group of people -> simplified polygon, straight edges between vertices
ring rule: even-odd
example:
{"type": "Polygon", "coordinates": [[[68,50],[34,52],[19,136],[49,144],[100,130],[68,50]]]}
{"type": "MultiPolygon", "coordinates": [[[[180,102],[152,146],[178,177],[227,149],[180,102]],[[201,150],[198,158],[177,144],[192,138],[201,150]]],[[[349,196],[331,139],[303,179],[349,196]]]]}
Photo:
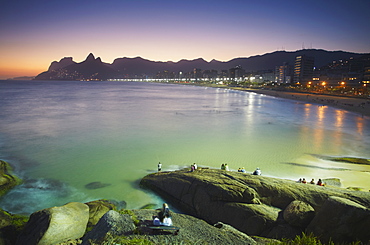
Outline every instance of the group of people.
{"type": "Polygon", "coordinates": [[[224,170],[229,171],[229,168],[227,163],[221,165],[221,170],[224,170]]]}
{"type": "MultiPolygon", "coordinates": [[[[305,178],[301,178],[296,182],[306,184],[307,182],[305,178]]],[[[320,186],[324,186],[324,184],[320,178],[316,184],[320,186]]],[[[311,184],[315,184],[315,180],[313,179],[308,183],[311,184]]]]}
{"type": "Polygon", "coordinates": [[[247,171],[243,168],[245,167],[241,168],[240,169],[239,167],[238,172],[242,172],[245,173],[247,171]]]}
{"type": "MultiPolygon", "coordinates": [[[[221,166],[221,170],[229,171],[229,167],[227,163],[223,163],[221,166]]],[[[193,163],[190,168],[191,169],[190,171],[192,172],[198,169],[198,167],[196,163],[193,163]]],[[[256,175],[261,175],[261,170],[259,168],[255,168],[257,169],[251,174],[256,175]]],[[[160,161],[158,164],[158,172],[161,172],[162,168],[162,164],[160,161]]],[[[243,167],[238,169],[238,172],[246,173],[246,171],[243,167]]]]}
{"type": "Polygon", "coordinates": [[[171,216],[169,208],[167,203],[164,203],[161,212],[159,213],[159,217],[157,216],[153,216],[153,225],[158,226],[171,226],[173,225],[171,216]]]}

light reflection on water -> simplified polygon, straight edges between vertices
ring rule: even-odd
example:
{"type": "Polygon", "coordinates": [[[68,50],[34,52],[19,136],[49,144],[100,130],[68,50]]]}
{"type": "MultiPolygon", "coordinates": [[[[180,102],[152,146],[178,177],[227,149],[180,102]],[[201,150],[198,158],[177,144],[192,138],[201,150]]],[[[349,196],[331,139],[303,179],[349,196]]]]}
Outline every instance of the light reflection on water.
{"type": "Polygon", "coordinates": [[[100,83],[72,82],[18,82],[0,81],[0,157],[16,165],[19,174],[25,177],[37,179],[44,178],[56,179],[71,187],[70,195],[54,195],[51,190],[40,193],[40,189],[18,190],[19,195],[13,192],[0,202],[1,206],[11,210],[30,212],[46,207],[63,204],[68,201],[86,201],[102,198],[125,200],[130,208],[136,208],[151,202],[159,202],[156,197],[139,189],[138,180],[147,174],[155,171],[158,161],[162,161],[164,170],[175,170],[197,162],[199,166],[218,168],[226,161],[233,171],[243,166],[249,172],[260,166],[264,175],[290,179],[339,177],[345,186],[359,186],[370,188],[369,177],[370,166],[331,162],[316,158],[312,154],[339,156],[352,156],[370,158],[370,119],[353,113],[325,106],[288,100],[257,94],[230,90],[165,84],[127,83],[104,82],[100,83]],[[22,209],[22,204],[29,202],[33,195],[21,195],[31,190],[41,202],[28,210],[22,209]],[[93,190],[86,189],[84,185],[95,181],[112,184],[104,188],[93,190]],[[17,209],[10,204],[17,202],[17,209]]]}

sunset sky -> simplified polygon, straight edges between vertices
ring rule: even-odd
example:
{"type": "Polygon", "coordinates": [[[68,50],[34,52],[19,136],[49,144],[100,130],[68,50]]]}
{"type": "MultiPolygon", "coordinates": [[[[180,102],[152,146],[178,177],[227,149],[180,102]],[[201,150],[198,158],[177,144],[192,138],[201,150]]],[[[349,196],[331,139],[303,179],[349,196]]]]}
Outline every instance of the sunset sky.
{"type": "Polygon", "coordinates": [[[64,57],[72,57],[75,62],[82,62],[90,52],[105,62],[112,63],[115,58],[139,56],[153,61],[178,61],[182,59],[203,58],[208,61],[214,59],[224,61],[239,57],[247,57],[282,50],[293,51],[305,48],[311,48],[331,50],[340,50],[361,53],[370,53],[370,0],[313,0],[309,1],[289,0],[284,1],[274,0],[189,0],[185,1],[169,0],[162,1],[148,0],[67,0],[60,1],[44,0],[4,0],[0,8],[0,79],[21,76],[34,76],[47,69],[52,61],[58,61],[64,57]]]}

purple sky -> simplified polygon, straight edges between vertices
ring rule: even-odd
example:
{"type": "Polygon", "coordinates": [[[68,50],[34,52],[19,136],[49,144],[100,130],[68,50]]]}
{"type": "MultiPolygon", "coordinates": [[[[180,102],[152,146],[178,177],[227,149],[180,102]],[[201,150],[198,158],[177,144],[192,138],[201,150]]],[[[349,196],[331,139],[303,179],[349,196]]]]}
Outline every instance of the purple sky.
{"type": "Polygon", "coordinates": [[[90,52],[110,64],[115,58],[140,56],[147,59],[158,61],[178,61],[182,59],[203,58],[208,61],[215,59],[223,61],[238,57],[246,57],[281,50],[293,51],[305,48],[311,48],[331,50],[341,50],[362,53],[370,53],[370,0],[285,1],[271,0],[215,0],[211,1],[197,0],[178,1],[120,0],[66,0],[62,1],[44,0],[5,0],[0,9],[0,79],[17,76],[33,76],[47,69],[52,61],[67,57],[73,57],[76,62],[82,62],[90,52]]]}

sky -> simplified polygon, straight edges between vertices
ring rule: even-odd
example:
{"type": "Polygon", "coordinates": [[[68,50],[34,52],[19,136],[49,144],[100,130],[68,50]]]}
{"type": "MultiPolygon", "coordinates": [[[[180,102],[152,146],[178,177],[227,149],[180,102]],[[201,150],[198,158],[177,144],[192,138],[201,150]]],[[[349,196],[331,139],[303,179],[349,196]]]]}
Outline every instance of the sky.
{"type": "Polygon", "coordinates": [[[331,51],[340,50],[359,53],[370,53],[370,16],[368,12],[370,8],[370,0],[313,0],[309,1],[291,0],[166,0],[65,0],[61,1],[47,0],[3,0],[0,9],[0,79],[22,76],[34,76],[47,70],[52,61],[58,61],[64,57],[73,57],[74,62],[82,62],[91,53],[101,58],[103,62],[112,63],[116,58],[127,57],[140,57],[155,61],[178,61],[182,59],[190,60],[200,58],[210,61],[213,59],[225,61],[240,57],[247,57],[269,53],[279,50],[294,51],[304,48],[324,49],[331,51]]]}

